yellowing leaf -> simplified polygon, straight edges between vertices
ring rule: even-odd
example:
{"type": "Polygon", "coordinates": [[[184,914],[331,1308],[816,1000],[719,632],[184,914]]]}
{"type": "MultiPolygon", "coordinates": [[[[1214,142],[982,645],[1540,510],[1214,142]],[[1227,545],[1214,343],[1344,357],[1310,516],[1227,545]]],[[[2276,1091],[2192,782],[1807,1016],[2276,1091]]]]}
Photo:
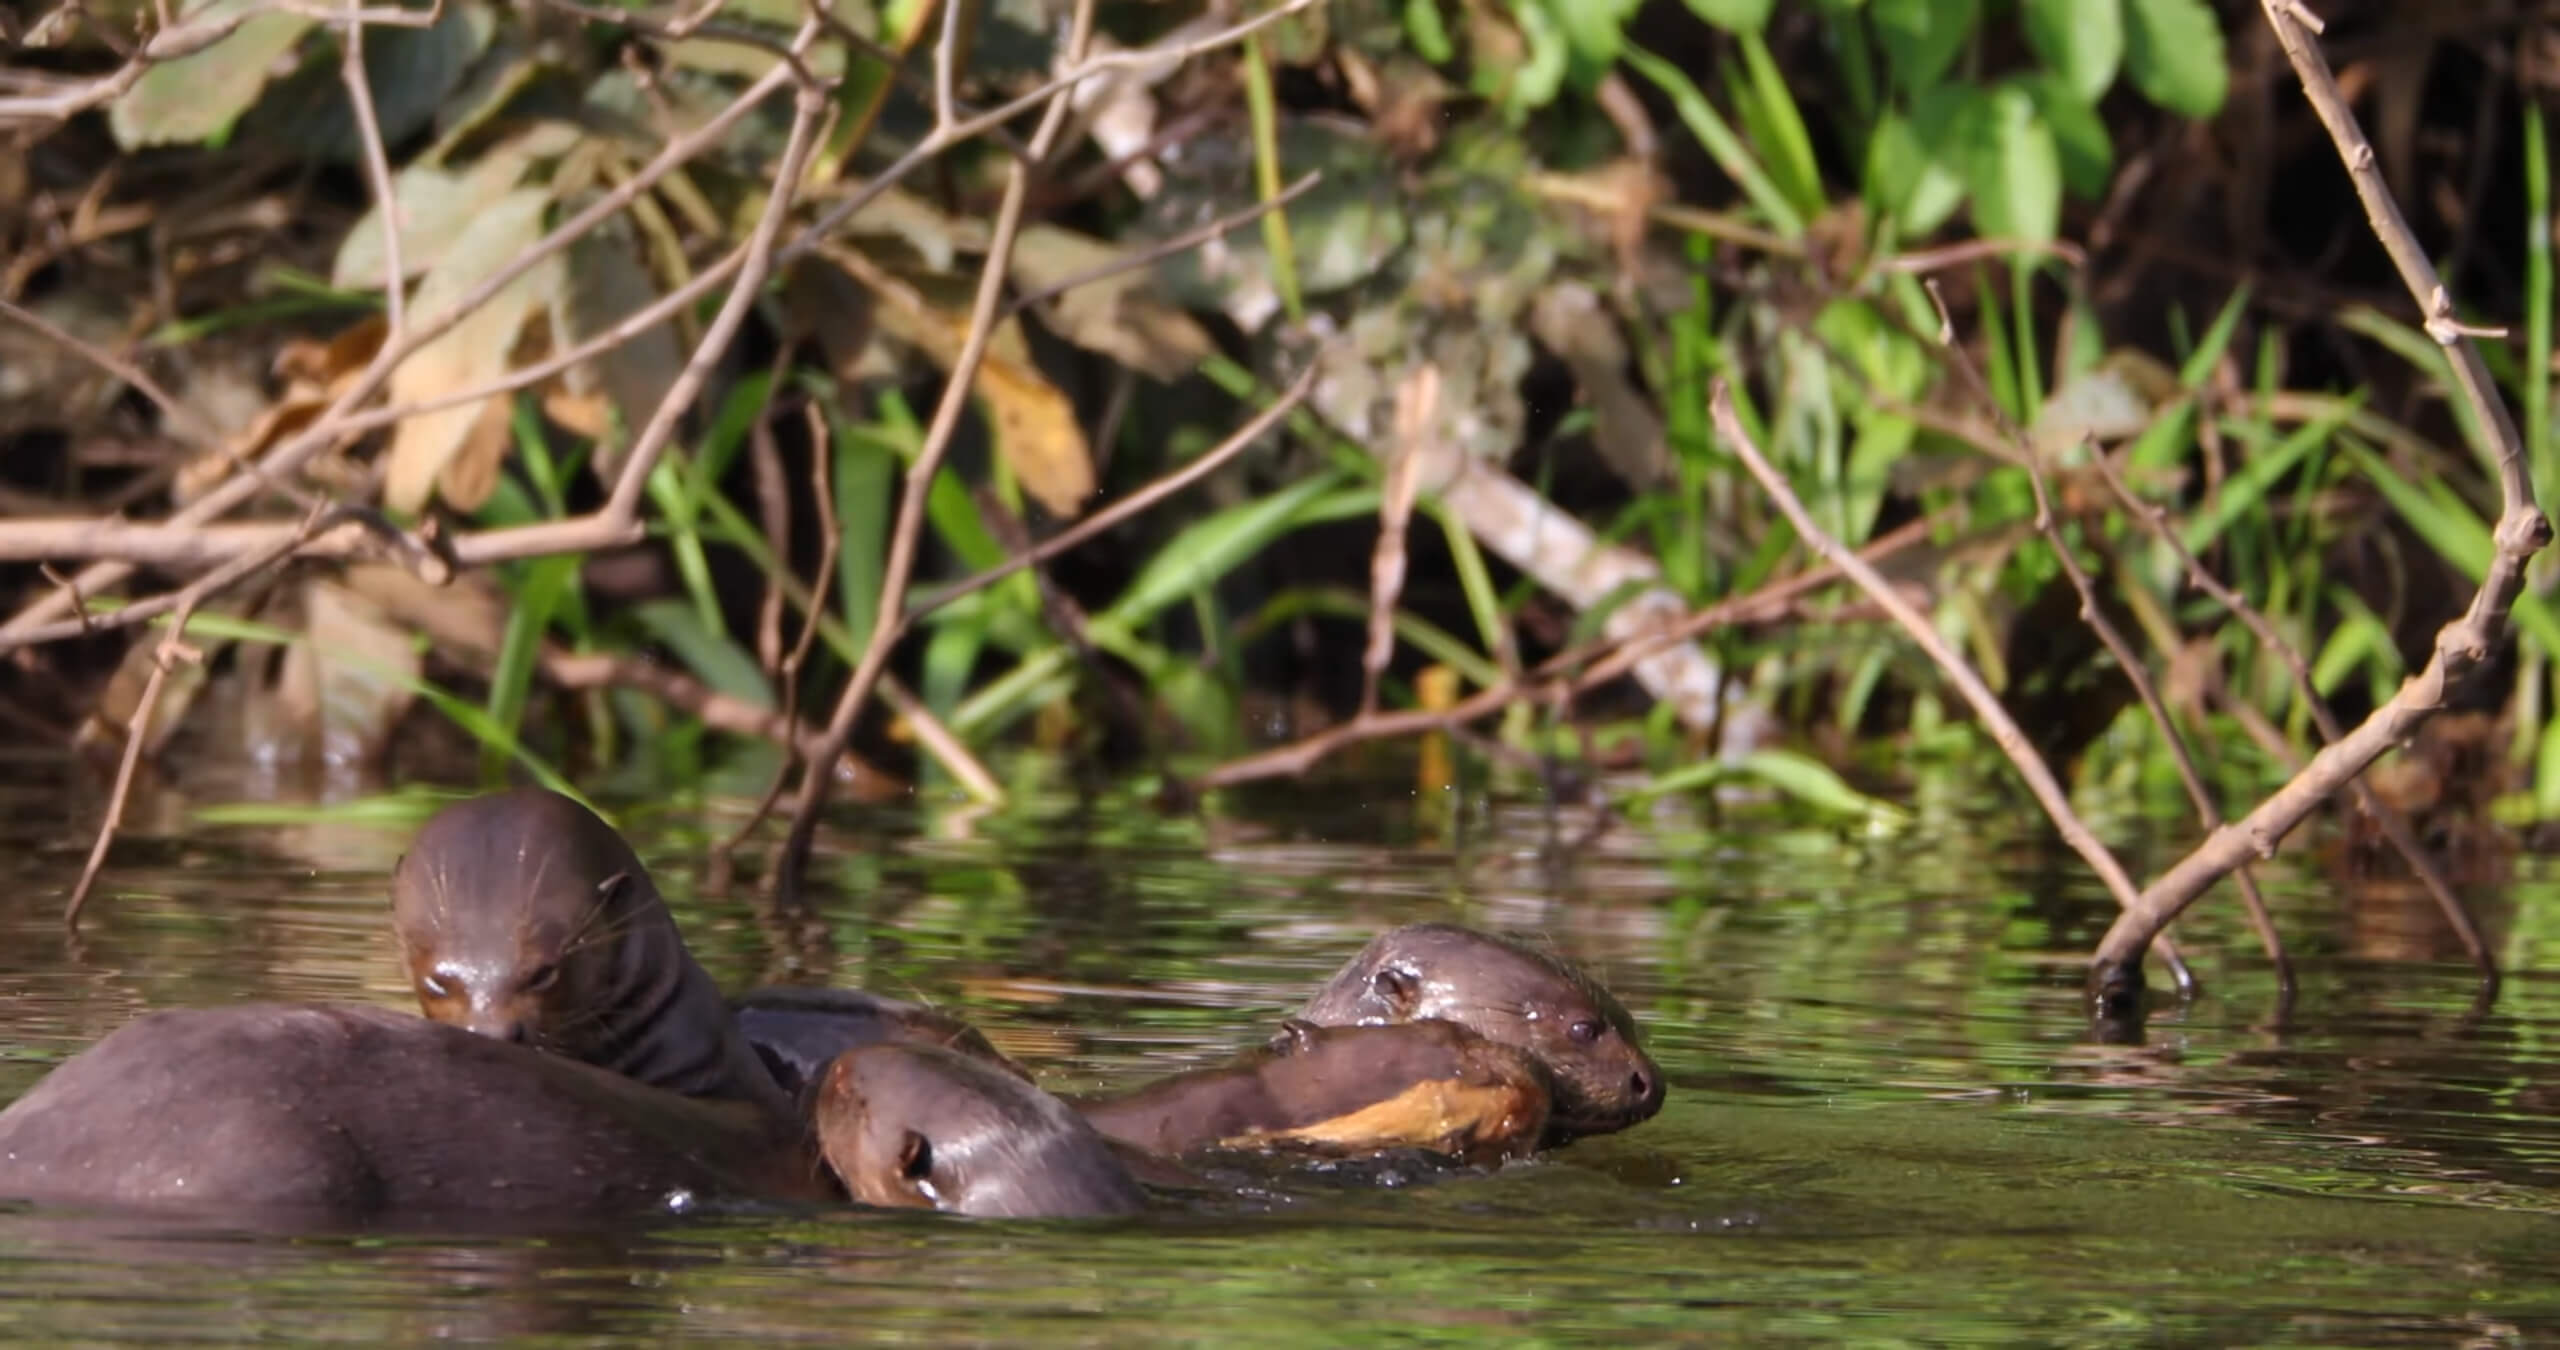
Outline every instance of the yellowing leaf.
{"type": "MultiPolygon", "coordinates": [[[[292,69],[286,58],[314,21],[288,12],[256,13],[213,45],[149,69],[110,107],[110,127],[118,144],[128,149],[167,143],[208,141],[226,133],[259,96],[271,79],[292,69]]],[[[189,23],[268,8],[259,0],[213,0],[184,10],[184,21],[189,23]]]]}
{"type": "Polygon", "coordinates": [[[981,366],[975,390],[992,425],[1000,453],[1023,486],[1051,515],[1074,517],[1096,488],[1088,445],[1070,400],[1033,368],[989,355],[981,366]]]}
{"type": "MultiPolygon", "coordinates": [[[[411,355],[393,374],[390,395],[395,405],[422,401],[491,383],[503,374],[527,318],[547,306],[564,281],[564,269],[556,253],[515,279],[449,331],[411,355]]],[[[545,190],[521,189],[501,197],[475,218],[421,282],[407,312],[415,319],[427,319],[451,306],[540,238],[550,198],[545,190]]],[[[475,440],[486,451],[486,431],[474,436],[491,404],[503,409],[504,401],[484,399],[414,415],[398,425],[385,458],[384,503],[394,510],[413,514],[425,506],[454,457],[475,440]]]]}

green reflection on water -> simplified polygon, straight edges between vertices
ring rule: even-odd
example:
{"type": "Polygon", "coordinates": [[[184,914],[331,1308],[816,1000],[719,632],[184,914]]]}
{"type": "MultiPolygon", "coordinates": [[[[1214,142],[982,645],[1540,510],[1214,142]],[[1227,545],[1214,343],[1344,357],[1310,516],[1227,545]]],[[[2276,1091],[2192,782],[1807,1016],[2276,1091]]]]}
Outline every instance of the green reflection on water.
{"type": "MultiPolygon", "coordinates": [[[[2141,1047],[2093,1046],[2081,1037],[2074,962],[2106,918],[2105,897],[1991,817],[1877,842],[1805,830],[1621,824],[1557,870],[1537,856],[1549,822],[1495,805],[1442,814],[1474,822],[1458,841],[1388,796],[1312,793],[1206,821],[1158,816],[1134,800],[1052,801],[997,818],[847,816],[817,873],[835,886],[800,950],[745,897],[697,894],[700,849],[736,821],[634,807],[625,813],[713,973],[733,986],[812,969],[832,981],[934,1000],[979,1021],[1060,1087],[1123,1080],[1218,1058],[1260,1037],[1327,970],[1381,926],[1433,916],[1543,933],[1601,969],[1642,1017],[1674,1090],[1660,1119],[1492,1176],[1418,1178],[1403,1187],[1301,1174],[1270,1194],[1107,1225],[1006,1225],[858,1214],[705,1219],[638,1233],[535,1239],[173,1239],[134,1222],[0,1214],[0,1334],[24,1338],[594,1338],[1234,1344],[1808,1342],[2492,1342],[2560,1329],[2550,1258],[2560,1202],[2560,1129],[2553,1126],[2554,984],[2525,970],[2484,1016],[2457,970],[2373,956],[2325,880],[2269,869],[2280,918],[2314,953],[2296,1026],[2267,1031],[2264,967],[2229,914],[2200,913],[2181,934],[2215,989],[2205,1004],[2157,1019],[2141,1047]]],[[[82,945],[61,941],[52,908],[76,856],[21,851],[23,884],[0,902],[0,1097],[143,1008],[267,997],[402,1002],[375,864],[349,841],[277,827],[145,843],[82,945]]],[[[2488,908],[2533,935],[2556,913],[2548,871],[2531,860],[2488,908]]]]}

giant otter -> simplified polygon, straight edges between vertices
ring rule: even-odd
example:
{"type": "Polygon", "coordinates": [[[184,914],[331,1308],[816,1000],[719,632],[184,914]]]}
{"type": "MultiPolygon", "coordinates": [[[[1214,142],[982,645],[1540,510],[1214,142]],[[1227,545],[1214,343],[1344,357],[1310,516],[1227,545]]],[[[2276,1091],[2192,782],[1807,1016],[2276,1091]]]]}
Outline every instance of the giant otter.
{"type": "Polygon", "coordinates": [[[982,1033],[965,1022],[919,1005],[844,988],[768,987],[739,996],[731,1003],[738,1029],[786,1091],[804,1096],[827,1065],[846,1050],[886,1042],[936,1046],[986,1062],[1027,1081],[1031,1076],[993,1046],[982,1033]]]}
{"type": "Polygon", "coordinates": [[[725,1199],[824,1200],[836,1192],[794,1142],[800,1127],[748,1103],[693,1099],[526,1047],[382,1009],[254,1004],[156,1013],[132,1022],[57,1068],[0,1114],[0,1196],[64,1204],[187,1210],[240,1222],[345,1225],[506,1217],[558,1221],[671,1212],[725,1199]]]}
{"type": "Polygon", "coordinates": [[[1437,1019],[1461,1024],[1492,1040],[1526,1049],[1546,1066],[1553,1078],[1554,1101],[1547,1125],[1549,1143],[1627,1128],[1658,1113],[1665,1095],[1662,1074],[1640,1045],[1634,1020],[1608,991],[1567,961],[1516,941],[1445,923],[1418,923],[1390,930],[1374,939],[1335,974],[1298,1014],[1301,1020],[1325,1026],[1378,1025],[1437,1019]]]}
{"type": "Polygon", "coordinates": [[[791,1100],[741,1033],[712,980],[690,955],[658,891],[629,845],[591,811],[559,793],[529,787],[476,797],[446,808],[429,821],[393,872],[394,928],[422,1010],[427,1017],[500,1039],[519,1041],[685,1095],[748,1101],[787,1114],[791,1100]]]}
{"type": "Polygon", "coordinates": [[[1383,1026],[1325,1027],[1292,1020],[1269,1045],[1222,1066],[1164,1077],[1125,1094],[1079,1102],[1077,1107],[1101,1133],[1150,1152],[1174,1156],[1209,1149],[1292,1150],[1346,1156],[1412,1146],[1478,1164],[1526,1155],[1538,1146],[1550,1112],[1548,1072],[1529,1052],[1488,1039],[1450,1021],[1427,1020],[1383,1026]]]}
{"type": "Polygon", "coordinates": [[[885,1042],[848,1050],[828,1065],[813,1096],[812,1113],[825,1159],[855,1199],[874,1205],[929,1208],[982,1217],[1069,1217],[1126,1214],[1142,1208],[1146,1197],[1106,1140],[1068,1106],[1010,1072],[977,1058],[932,1046],[885,1042]]]}

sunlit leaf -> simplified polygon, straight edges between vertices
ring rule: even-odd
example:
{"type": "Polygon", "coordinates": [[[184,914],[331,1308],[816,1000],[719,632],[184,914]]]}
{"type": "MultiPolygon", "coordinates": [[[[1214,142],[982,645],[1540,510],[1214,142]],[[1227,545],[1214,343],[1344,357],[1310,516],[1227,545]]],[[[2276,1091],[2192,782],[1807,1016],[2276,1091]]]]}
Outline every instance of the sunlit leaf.
{"type": "Polygon", "coordinates": [[[1995,87],[1970,120],[1966,139],[1967,175],[1976,227],[1983,236],[2044,244],[2058,234],[2061,193],[2060,157],[2051,131],[2039,113],[2032,97],[2015,83],[1995,87]]]}
{"type": "Polygon", "coordinates": [[[2124,54],[2125,38],[2121,0],[2021,0],[2021,16],[2028,40],[2064,87],[2083,105],[2093,104],[2115,80],[2124,54]]]}
{"type": "Polygon", "coordinates": [[[1775,0],[1686,0],[1688,7],[1707,23],[1731,32],[1758,32],[1765,26],[1775,0]]]}
{"type": "Polygon", "coordinates": [[[213,0],[181,12],[190,24],[251,11],[252,15],[218,42],[180,58],[150,67],[109,109],[109,123],[117,143],[129,149],[152,145],[215,140],[227,132],[286,64],[282,59],[315,24],[311,17],[272,11],[264,0],[213,0]]]}
{"type": "Polygon", "coordinates": [[[2226,95],[2228,75],[2223,36],[2212,8],[2202,0],[2123,0],[2125,24],[2125,66],[2133,84],[2154,104],[2191,118],[2209,117],[2219,110],[2226,95]]]}
{"type": "Polygon", "coordinates": [[[1980,23],[1979,0],[1873,0],[1870,9],[1879,39],[1886,52],[1896,82],[1905,90],[1916,94],[1936,85],[1980,23]]]}

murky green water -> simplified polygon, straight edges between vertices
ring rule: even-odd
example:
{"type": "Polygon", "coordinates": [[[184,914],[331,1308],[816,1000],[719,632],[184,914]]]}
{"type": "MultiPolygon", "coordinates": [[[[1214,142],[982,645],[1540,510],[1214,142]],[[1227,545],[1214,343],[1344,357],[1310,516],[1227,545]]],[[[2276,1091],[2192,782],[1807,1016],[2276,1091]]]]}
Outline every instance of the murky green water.
{"type": "MultiPolygon", "coordinates": [[[[1326,788],[1233,803],[1214,821],[1157,818],[1132,805],[1059,802],[1002,817],[848,815],[826,843],[824,924],[796,930],[700,888],[702,842],[733,825],[737,806],[624,813],[710,968],[731,986],[776,978],[791,965],[957,1009],[1065,1088],[1210,1062],[1255,1039],[1377,928],[1432,916],[1543,934],[1601,970],[1643,1020],[1672,1092],[1656,1121],[1494,1174],[1408,1185],[1308,1175],[1278,1194],[1114,1224],[1010,1224],[854,1213],[820,1219],[717,1219],[566,1238],[300,1240],[167,1234],[148,1222],[0,1214],[0,1336],[50,1340],[478,1337],[1240,1344],[1757,1341],[2498,1343],[2560,1332],[2560,987],[2535,967],[2560,964],[2560,885],[2539,858],[2476,898],[2518,972],[2485,1012],[2421,910],[2382,888],[2344,888],[2307,863],[2269,878],[2306,985],[2289,1028],[2266,1028],[2273,989],[2244,931],[2216,905],[2183,933],[2211,996],[2155,1019],[2142,1046],[2090,1044],[2078,1011],[2077,968],[2108,910],[2074,864],[2014,837],[2025,811],[1933,812],[1906,838],[1862,841],[1824,831],[1619,825],[1557,859],[1588,823],[1482,806],[1455,823],[1403,794],[1326,788]]],[[[96,810],[78,775],[40,763],[0,767],[0,1019],[0,1099],[143,1008],[267,997],[405,1003],[384,926],[383,877],[406,828],[188,826],[182,799],[145,802],[84,939],[66,943],[54,917],[96,810]]]]}

